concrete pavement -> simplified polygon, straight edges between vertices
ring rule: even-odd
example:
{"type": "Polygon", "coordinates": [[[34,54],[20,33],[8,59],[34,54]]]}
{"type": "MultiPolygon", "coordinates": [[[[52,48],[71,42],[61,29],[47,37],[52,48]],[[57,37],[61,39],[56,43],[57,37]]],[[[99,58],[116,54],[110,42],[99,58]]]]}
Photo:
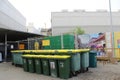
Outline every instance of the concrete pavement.
{"type": "MultiPolygon", "coordinates": [[[[102,63],[98,63],[98,67],[96,68],[90,68],[88,72],[84,73],[81,73],[77,76],[71,78],[68,80],[120,80],[120,63],[116,64],[109,64],[111,63],[104,65],[102,63]]],[[[24,73],[23,68],[13,66],[10,62],[6,63],[0,63],[0,80],[63,80],[59,78],[54,78],[50,76],[38,75],[40,74],[25,72],[24,73]]]]}

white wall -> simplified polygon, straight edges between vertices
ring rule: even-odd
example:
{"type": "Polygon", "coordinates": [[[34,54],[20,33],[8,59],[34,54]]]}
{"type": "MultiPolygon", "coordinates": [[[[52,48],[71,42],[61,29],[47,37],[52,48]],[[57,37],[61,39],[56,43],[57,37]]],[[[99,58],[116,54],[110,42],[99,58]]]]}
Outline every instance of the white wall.
{"type": "Polygon", "coordinates": [[[26,26],[25,28],[26,22],[26,20],[24,16],[15,8],[7,1],[9,0],[0,0],[0,28],[4,28],[9,29],[20,31],[27,31],[26,26]]]}
{"type": "MultiPolygon", "coordinates": [[[[52,34],[55,35],[61,34],[67,32],[72,31],[75,27],[79,26],[83,28],[81,29],[84,29],[86,33],[90,33],[103,32],[107,32],[111,31],[110,26],[110,16],[109,12],[103,11],[105,12],[101,11],[103,12],[99,11],[95,12],[88,12],[80,11],[82,12],[77,11],[79,12],[53,12],[51,13],[52,23],[51,22],[52,30],[52,34]]],[[[120,31],[119,29],[120,25],[120,11],[118,12],[114,12],[112,13],[113,19],[113,23],[114,31],[120,31]]]]}

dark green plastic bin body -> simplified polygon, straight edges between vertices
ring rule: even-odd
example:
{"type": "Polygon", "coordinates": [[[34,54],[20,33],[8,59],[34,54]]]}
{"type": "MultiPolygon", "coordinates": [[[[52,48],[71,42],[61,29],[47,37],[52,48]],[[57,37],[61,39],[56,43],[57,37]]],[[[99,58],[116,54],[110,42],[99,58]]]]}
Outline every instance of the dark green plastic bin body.
{"type": "Polygon", "coordinates": [[[53,77],[58,77],[58,64],[57,66],[58,63],[56,59],[51,59],[49,60],[50,68],[50,75],[53,77]]]}
{"type": "Polygon", "coordinates": [[[81,53],[81,69],[87,71],[87,70],[89,66],[89,53],[88,52],[85,52],[81,53]]]}
{"type": "Polygon", "coordinates": [[[48,75],[49,76],[50,75],[50,71],[49,60],[47,59],[41,59],[42,63],[43,73],[44,75],[48,75]]]}
{"type": "Polygon", "coordinates": [[[28,59],[23,57],[23,67],[24,71],[28,72],[29,71],[28,64],[28,59]]]}
{"type": "Polygon", "coordinates": [[[95,68],[96,66],[97,68],[97,58],[96,60],[97,52],[95,51],[90,51],[89,54],[89,67],[95,68]]]}
{"type": "Polygon", "coordinates": [[[80,53],[74,53],[76,54],[72,54],[71,57],[71,71],[74,72],[79,71],[81,68],[81,60],[80,53]]]}
{"type": "Polygon", "coordinates": [[[19,53],[12,53],[13,62],[14,64],[23,65],[22,56],[23,53],[17,52],[19,53]]]}
{"type": "Polygon", "coordinates": [[[58,63],[59,73],[59,77],[63,79],[68,79],[70,76],[70,59],[58,59],[58,63]]]}
{"type": "Polygon", "coordinates": [[[36,73],[38,74],[42,74],[42,66],[41,59],[39,58],[35,58],[35,65],[36,73]]]}
{"type": "Polygon", "coordinates": [[[33,58],[28,58],[28,64],[29,72],[34,73],[35,71],[35,63],[33,58]]]}

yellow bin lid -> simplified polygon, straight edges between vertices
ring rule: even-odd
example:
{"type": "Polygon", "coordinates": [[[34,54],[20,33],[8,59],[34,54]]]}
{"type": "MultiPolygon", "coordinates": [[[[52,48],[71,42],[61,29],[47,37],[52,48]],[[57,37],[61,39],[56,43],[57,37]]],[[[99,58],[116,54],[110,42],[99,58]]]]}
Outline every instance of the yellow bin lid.
{"type": "Polygon", "coordinates": [[[22,57],[33,58],[41,58],[54,59],[66,59],[71,57],[67,55],[22,55],[22,57]]]}

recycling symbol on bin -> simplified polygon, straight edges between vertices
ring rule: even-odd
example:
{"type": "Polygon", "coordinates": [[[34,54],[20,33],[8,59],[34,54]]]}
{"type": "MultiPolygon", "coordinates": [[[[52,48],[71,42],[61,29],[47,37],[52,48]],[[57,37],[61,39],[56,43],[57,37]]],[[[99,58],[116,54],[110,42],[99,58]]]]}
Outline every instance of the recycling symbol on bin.
{"type": "Polygon", "coordinates": [[[44,63],[45,67],[47,64],[47,62],[45,60],[44,63]]]}
{"type": "Polygon", "coordinates": [[[37,63],[35,64],[39,64],[38,60],[34,61],[37,63]]]}
{"type": "Polygon", "coordinates": [[[26,63],[26,60],[24,58],[24,63],[26,63]]]}
{"type": "Polygon", "coordinates": [[[60,67],[64,68],[62,67],[64,67],[64,63],[62,61],[60,64],[60,67]]]}
{"type": "Polygon", "coordinates": [[[30,59],[29,62],[30,65],[32,63],[30,59]]]}

